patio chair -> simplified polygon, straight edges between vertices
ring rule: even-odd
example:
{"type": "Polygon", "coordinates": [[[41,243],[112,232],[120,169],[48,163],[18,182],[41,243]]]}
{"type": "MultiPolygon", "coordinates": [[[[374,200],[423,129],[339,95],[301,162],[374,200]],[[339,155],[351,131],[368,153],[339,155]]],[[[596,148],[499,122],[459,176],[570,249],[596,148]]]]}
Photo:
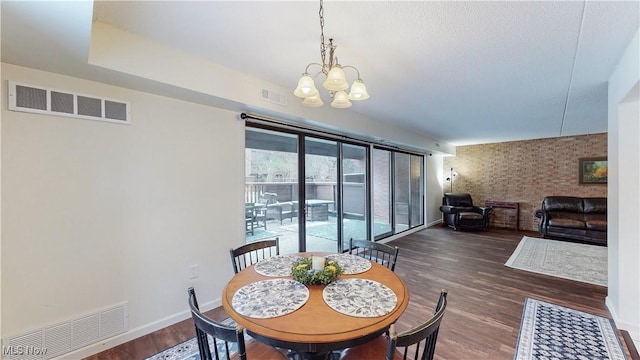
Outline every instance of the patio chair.
{"type": "Polygon", "coordinates": [[[273,217],[274,210],[271,206],[277,202],[277,194],[275,193],[263,192],[265,193],[261,193],[256,205],[261,211],[261,215],[263,215],[266,220],[271,220],[275,217],[273,217]]]}
{"type": "Polygon", "coordinates": [[[235,249],[230,249],[230,254],[234,272],[236,274],[243,269],[269,257],[279,255],[279,238],[276,237],[275,239],[258,241],[244,245],[235,249]]]}
{"type": "Polygon", "coordinates": [[[262,193],[258,201],[259,206],[264,209],[264,215],[266,220],[279,220],[281,225],[282,225],[284,219],[291,219],[293,222],[293,218],[297,216],[297,209],[293,202],[289,201],[285,202],[279,202],[277,199],[278,194],[266,192],[262,193]]]}
{"type": "Polygon", "coordinates": [[[350,237],[348,252],[365,258],[385,266],[392,271],[394,271],[399,250],[397,246],[394,247],[384,244],[366,240],[355,240],[350,237]]]}
{"type": "Polygon", "coordinates": [[[235,354],[239,360],[258,359],[288,359],[285,355],[275,348],[257,341],[250,340],[245,343],[244,330],[241,326],[235,325],[227,325],[216,321],[212,319],[200,312],[194,288],[188,288],[189,305],[194,323],[200,356],[204,360],[210,360],[231,359],[235,354]],[[213,344],[222,343],[222,347],[215,346],[212,353],[209,344],[209,335],[213,337],[213,344]],[[233,351],[230,343],[237,343],[237,351],[233,351]]]}
{"type": "Polygon", "coordinates": [[[265,192],[260,195],[258,202],[258,203],[263,205],[267,205],[271,204],[276,203],[277,195],[276,193],[265,192]]]}
{"type": "Polygon", "coordinates": [[[383,335],[369,342],[362,345],[347,349],[343,353],[340,360],[354,360],[380,358],[380,354],[386,354],[386,360],[406,359],[412,354],[416,355],[409,357],[415,359],[432,360],[434,356],[437,338],[441,321],[445,311],[447,303],[447,290],[442,290],[436,307],[435,314],[425,322],[411,329],[398,333],[395,324],[390,325],[389,335],[383,335]]]}
{"type": "Polygon", "coordinates": [[[292,202],[277,202],[274,204],[268,205],[267,210],[267,217],[274,217],[275,219],[280,221],[280,225],[282,225],[284,219],[290,219],[293,223],[293,218],[297,216],[297,209],[292,202]]]}

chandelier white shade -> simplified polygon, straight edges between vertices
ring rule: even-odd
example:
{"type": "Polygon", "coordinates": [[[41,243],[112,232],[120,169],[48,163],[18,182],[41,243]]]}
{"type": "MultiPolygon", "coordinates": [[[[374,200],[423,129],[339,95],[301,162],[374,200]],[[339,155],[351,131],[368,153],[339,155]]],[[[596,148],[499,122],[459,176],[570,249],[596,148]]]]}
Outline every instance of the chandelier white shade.
{"type": "Polygon", "coordinates": [[[304,106],[311,107],[320,107],[324,105],[324,103],[317,92],[316,95],[304,98],[303,103],[304,106]]]}
{"type": "Polygon", "coordinates": [[[323,7],[323,0],[320,1],[321,49],[321,55],[322,63],[312,63],[308,64],[298,83],[297,87],[294,91],[294,95],[304,99],[302,103],[304,106],[315,107],[319,107],[324,104],[316,87],[314,79],[309,73],[309,68],[313,66],[319,66],[320,70],[317,75],[324,74],[326,78],[321,86],[328,91],[329,95],[333,99],[331,106],[337,108],[347,108],[352,106],[351,100],[356,101],[365,100],[369,98],[365,85],[361,78],[358,69],[351,65],[341,66],[338,62],[335,52],[337,46],[333,43],[333,39],[329,39],[329,43],[325,45],[323,29],[324,22],[323,7]],[[349,89],[349,82],[347,81],[344,69],[354,69],[357,75],[351,86],[349,93],[345,91],[349,89]],[[327,63],[326,59],[326,50],[329,49],[329,59],[327,63]]]}
{"type": "Polygon", "coordinates": [[[327,77],[323,84],[324,88],[331,91],[335,91],[346,90],[349,86],[348,82],[347,84],[345,73],[339,65],[336,65],[328,72],[327,77]]]}
{"type": "Polygon", "coordinates": [[[308,73],[304,73],[298,82],[298,85],[294,92],[294,96],[295,95],[302,98],[306,98],[315,96],[319,93],[315,85],[313,78],[310,77],[308,73]]]}
{"type": "Polygon", "coordinates": [[[361,79],[356,79],[351,86],[351,90],[349,94],[349,99],[354,100],[365,100],[369,98],[369,94],[367,93],[365,84],[363,83],[361,79]]]}
{"type": "Polygon", "coordinates": [[[332,107],[339,108],[347,108],[351,106],[353,106],[352,105],[346,92],[342,90],[340,90],[334,94],[334,98],[331,104],[332,107]]]}

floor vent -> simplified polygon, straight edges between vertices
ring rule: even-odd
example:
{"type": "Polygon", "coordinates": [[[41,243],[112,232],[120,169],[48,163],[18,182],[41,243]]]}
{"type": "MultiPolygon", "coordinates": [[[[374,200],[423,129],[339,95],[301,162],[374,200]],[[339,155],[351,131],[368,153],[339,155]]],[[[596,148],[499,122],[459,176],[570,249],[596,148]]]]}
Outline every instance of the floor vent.
{"type": "Polygon", "coordinates": [[[261,96],[264,101],[266,101],[277,104],[285,106],[287,106],[288,101],[287,96],[276,92],[264,89],[263,89],[261,93],[261,96]]]}
{"type": "Polygon", "coordinates": [[[49,359],[67,353],[127,331],[128,327],[128,306],[126,302],[103,310],[61,323],[51,325],[40,329],[10,337],[4,338],[2,342],[2,359],[49,359]]]}
{"type": "Polygon", "coordinates": [[[84,119],[104,121],[123,124],[131,124],[130,111],[130,103],[122,101],[106,99],[94,96],[78,94],[63,90],[48,88],[9,81],[9,87],[8,91],[9,97],[9,110],[42,114],[79,118],[84,119]]]}

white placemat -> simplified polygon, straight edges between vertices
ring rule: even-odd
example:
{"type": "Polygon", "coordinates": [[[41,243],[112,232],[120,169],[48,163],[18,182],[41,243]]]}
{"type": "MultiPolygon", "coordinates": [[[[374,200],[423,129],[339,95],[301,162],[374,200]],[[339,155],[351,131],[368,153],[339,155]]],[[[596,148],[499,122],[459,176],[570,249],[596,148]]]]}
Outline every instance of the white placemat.
{"type": "Polygon", "coordinates": [[[300,259],[300,257],[293,255],[280,255],[267,258],[257,263],[254,268],[256,272],[264,276],[278,277],[287,276],[291,276],[291,268],[294,261],[300,259]]]}
{"type": "Polygon", "coordinates": [[[298,309],[306,303],[309,297],[309,291],[307,287],[299,282],[289,279],[268,279],[249,284],[237,290],[232,299],[232,307],[238,313],[244,316],[255,318],[272,318],[288,314],[298,309]]]}
{"type": "Polygon", "coordinates": [[[394,309],[397,303],[397,296],[388,286],[372,280],[357,278],[340,279],[327,285],[323,291],[323,298],[326,304],[333,309],[343,314],[358,317],[377,317],[386,315],[394,309]]]}
{"type": "Polygon", "coordinates": [[[342,269],[344,274],[356,274],[361,273],[367,271],[371,268],[371,261],[362,257],[351,254],[333,254],[326,257],[329,259],[335,261],[340,265],[342,269]]]}

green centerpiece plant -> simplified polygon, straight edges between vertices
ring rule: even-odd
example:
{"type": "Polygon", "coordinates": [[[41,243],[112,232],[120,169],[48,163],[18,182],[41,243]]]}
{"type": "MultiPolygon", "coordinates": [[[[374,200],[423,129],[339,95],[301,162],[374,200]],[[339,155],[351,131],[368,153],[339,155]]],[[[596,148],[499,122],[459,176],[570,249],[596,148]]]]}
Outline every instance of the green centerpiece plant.
{"type": "Polygon", "coordinates": [[[307,258],[302,258],[295,261],[292,266],[292,271],[293,279],[303,284],[316,285],[321,284],[326,285],[336,280],[338,276],[342,274],[343,270],[338,263],[332,260],[325,259],[324,264],[324,268],[321,270],[314,270],[312,256],[307,258]]]}

